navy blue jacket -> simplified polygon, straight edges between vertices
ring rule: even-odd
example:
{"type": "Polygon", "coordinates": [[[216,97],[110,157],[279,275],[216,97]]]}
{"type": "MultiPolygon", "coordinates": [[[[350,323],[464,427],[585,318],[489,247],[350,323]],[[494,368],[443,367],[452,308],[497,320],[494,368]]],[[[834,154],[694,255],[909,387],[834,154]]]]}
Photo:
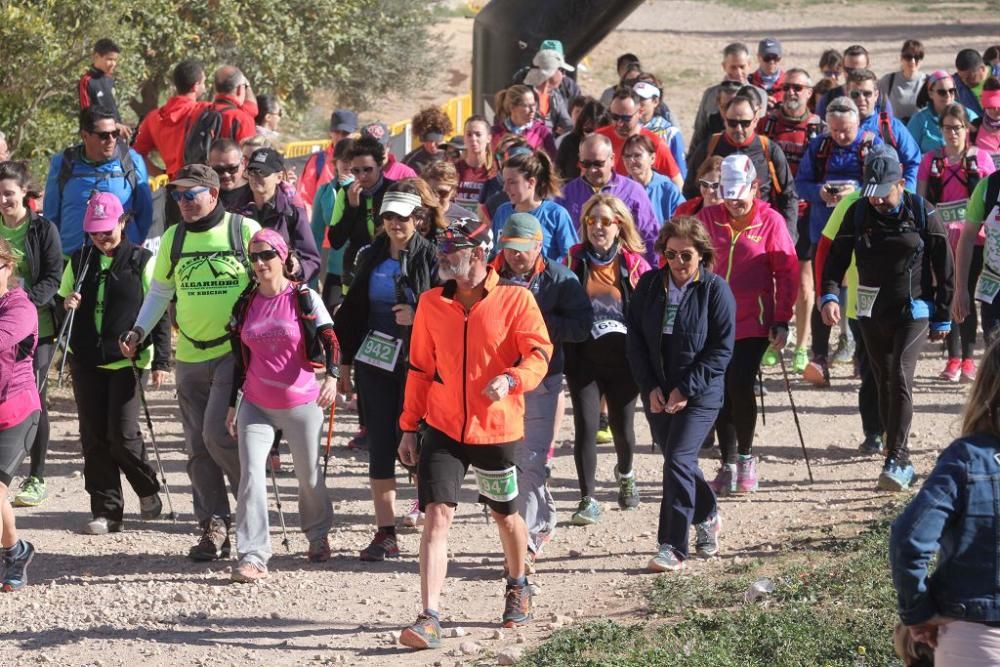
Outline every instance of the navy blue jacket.
{"type": "Polygon", "coordinates": [[[676,387],[688,400],[688,406],[719,408],[723,405],[725,373],[732,354],[735,338],[735,300],[729,287],[722,278],[702,267],[700,275],[686,290],[675,317],[668,359],[662,358],[661,347],[664,314],[667,302],[665,284],[670,270],[666,267],[644,273],[635,289],[628,315],[627,358],[644,401],[655,387],[661,387],[665,397],[676,387]]]}
{"type": "Polygon", "coordinates": [[[977,434],[957,439],[941,453],[935,467],[911,502],[892,525],[889,549],[891,571],[898,598],[899,616],[905,625],[924,623],[935,615],[972,622],[1000,622],[1000,554],[997,546],[1000,541],[1000,518],[996,509],[1000,500],[1000,440],[991,435],[977,434]],[[938,557],[935,571],[928,576],[928,564],[935,552],[938,557]]]}

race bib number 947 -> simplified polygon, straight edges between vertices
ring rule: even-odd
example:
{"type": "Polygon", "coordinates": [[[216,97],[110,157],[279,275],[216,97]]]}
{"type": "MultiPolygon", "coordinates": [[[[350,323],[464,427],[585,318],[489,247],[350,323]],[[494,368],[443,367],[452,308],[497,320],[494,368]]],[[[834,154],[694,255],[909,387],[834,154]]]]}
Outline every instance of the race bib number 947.
{"type": "Polygon", "coordinates": [[[512,467],[499,471],[490,471],[471,466],[476,478],[479,491],[482,496],[498,502],[507,502],[517,497],[518,493],[516,473],[516,467],[512,467]]]}

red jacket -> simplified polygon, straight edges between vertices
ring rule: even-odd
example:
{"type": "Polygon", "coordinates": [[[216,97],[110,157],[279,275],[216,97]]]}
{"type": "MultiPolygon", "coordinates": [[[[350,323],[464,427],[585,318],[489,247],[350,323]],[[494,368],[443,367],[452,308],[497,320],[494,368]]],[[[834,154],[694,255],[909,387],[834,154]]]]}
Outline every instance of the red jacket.
{"type": "Polygon", "coordinates": [[[256,117],[258,110],[256,103],[249,100],[240,105],[236,98],[228,95],[218,94],[210,105],[220,112],[222,117],[222,125],[219,137],[233,138],[238,144],[245,139],[256,135],[256,117]]]}
{"type": "Polygon", "coordinates": [[[333,156],[334,146],[331,142],[331,145],[309,157],[297,182],[297,190],[301,197],[307,204],[312,205],[316,194],[320,187],[336,177],[336,164],[333,156]]]}
{"type": "Polygon", "coordinates": [[[189,119],[198,115],[209,106],[209,102],[199,102],[186,95],[172,96],[163,106],[148,113],[141,123],[133,146],[137,152],[146,157],[154,150],[160,154],[165,166],[166,173],[172,178],[183,164],[184,147],[189,119]]]}
{"type": "Polygon", "coordinates": [[[403,411],[399,419],[401,431],[416,432],[421,419],[453,440],[469,445],[510,443],[522,439],[524,434],[524,394],[536,388],[546,374],[553,349],[543,317],[531,292],[522,286],[501,284],[499,275],[489,267],[484,286],[487,294],[467,312],[460,302],[453,298],[456,287],[454,280],[421,294],[413,323],[409,353],[410,370],[407,378],[403,411]],[[491,379],[505,373],[515,378],[516,384],[505,398],[494,402],[482,394],[491,379]]]}

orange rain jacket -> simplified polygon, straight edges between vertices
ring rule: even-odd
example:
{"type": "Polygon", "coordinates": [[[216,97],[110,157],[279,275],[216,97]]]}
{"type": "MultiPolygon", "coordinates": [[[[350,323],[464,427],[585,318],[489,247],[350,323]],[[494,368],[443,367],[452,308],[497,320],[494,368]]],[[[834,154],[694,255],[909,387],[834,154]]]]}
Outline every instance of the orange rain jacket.
{"type": "Polygon", "coordinates": [[[504,444],[522,439],[524,434],[524,393],[535,389],[545,376],[553,350],[542,315],[531,292],[522,286],[502,283],[498,274],[490,267],[484,285],[487,294],[467,312],[461,303],[453,298],[458,285],[452,280],[421,295],[413,323],[409,354],[409,370],[400,427],[405,432],[416,432],[421,419],[453,440],[470,445],[504,444]],[[515,377],[516,385],[504,399],[493,402],[482,393],[492,379],[505,373],[515,377]]]}

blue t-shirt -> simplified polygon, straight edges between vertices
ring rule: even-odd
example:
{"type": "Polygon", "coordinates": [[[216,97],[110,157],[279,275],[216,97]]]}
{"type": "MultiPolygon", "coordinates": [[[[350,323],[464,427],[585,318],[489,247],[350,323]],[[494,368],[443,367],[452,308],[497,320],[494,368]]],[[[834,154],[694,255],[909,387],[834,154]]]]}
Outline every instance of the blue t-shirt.
{"type": "Polygon", "coordinates": [[[388,258],[375,267],[370,276],[368,290],[370,308],[368,322],[370,328],[392,336],[397,335],[397,327],[392,309],[397,303],[395,286],[397,277],[400,273],[400,264],[398,260],[388,258]]]}
{"type": "Polygon", "coordinates": [[[670,180],[661,174],[653,171],[651,181],[644,187],[650,200],[657,222],[661,225],[672,217],[677,207],[685,201],[680,189],[670,180]]]}
{"type": "MultiPolygon", "coordinates": [[[[541,226],[543,234],[542,253],[549,260],[561,263],[568,254],[571,247],[579,242],[579,236],[567,209],[552,200],[544,200],[536,209],[527,212],[537,218],[541,226]]],[[[499,207],[493,219],[493,225],[494,253],[499,252],[499,240],[502,229],[507,220],[514,212],[513,204],[507,202],[499,207]]]]}

